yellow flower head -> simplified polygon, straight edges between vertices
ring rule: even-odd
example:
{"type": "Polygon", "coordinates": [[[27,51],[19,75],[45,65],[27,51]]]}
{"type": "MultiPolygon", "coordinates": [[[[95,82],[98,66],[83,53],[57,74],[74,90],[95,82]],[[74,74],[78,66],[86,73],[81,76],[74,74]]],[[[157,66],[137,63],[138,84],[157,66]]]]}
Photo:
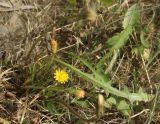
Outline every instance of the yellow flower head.
{"type": "Polygon", "coordinates": [[[66,71],[58,69],[57,69],[54,74],[54,78],[58,83],[65,84],[65,82],[68,82],[69,77],[66,71]]]}

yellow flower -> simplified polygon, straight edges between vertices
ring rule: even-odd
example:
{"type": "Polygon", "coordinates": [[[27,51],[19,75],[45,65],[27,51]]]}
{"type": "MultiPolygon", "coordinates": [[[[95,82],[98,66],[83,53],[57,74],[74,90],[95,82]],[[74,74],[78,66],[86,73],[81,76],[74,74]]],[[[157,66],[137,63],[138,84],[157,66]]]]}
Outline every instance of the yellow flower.
{"type": "Polygon", "coordinates": [[[54,78],[58,83],[65,84],[65,82],[68,82],[69,78],[69,77],[66,71],[58,69],[57,69],[54,74],[54,78]]]}

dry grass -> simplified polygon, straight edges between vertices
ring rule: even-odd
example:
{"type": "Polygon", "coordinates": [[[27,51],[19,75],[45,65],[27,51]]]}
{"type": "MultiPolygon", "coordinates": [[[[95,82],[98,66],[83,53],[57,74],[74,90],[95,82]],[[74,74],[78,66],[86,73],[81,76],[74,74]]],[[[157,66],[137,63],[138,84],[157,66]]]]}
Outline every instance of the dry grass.
{"type": "MultiPolygon", "coordinates": [[[[160,30],[159,18],[160,4],[158,1],[149,2],[145,1],[138,2],[141,7],[141,19],[137,26],[137,30],[133,33],[128,42],[118,55],[117,60],[110,72],[109,75],[114,83],[113,85],[119,89],[122,89],[124,85],[128,86],[132,92],[137,91],[141,87],[149,93],[152,93],[156,95],[154,100],[146,103],[142,102],[136,105],[131,106],[132,112],[131,116],[128,118],[115,109],[106,109],[104,115],[99,119],[96,118],[97,96],[100,89],[95,89],[94,86],[77,76],[69,70],[70,80],[66,85],[62,86],[56,84],[53,78],[53,70],[60,67],[66,68],[58,64],[52,62],[48,56],[50,52],[48,41],[50,37],[55,38],[58,42],[58,49],[56,56],[84,71],[89,72],[88,69],[77,63],[80,61],[71,57],[67,54],[75,54],[90,60],[96,65],[96,64],[100,58],[109,52],[109,49],[101,50],[101,48],[109,38],[119,33],[122,29],[121,23],[128,8],[130,6],[135,3],[134,1],[128,4],[117,2],[108,8],[100,5],[93,9],[97,9],[91,16],[96,16],[96,18],[87,18],[87,11],[86,6],[81,3],[77,6],[73,6],[65,0],[11,0],[7,1],[3,0],[0,3],[0,31],[0,82],[0,123],[25,124],[41,124],[46,123],[51,124],[57,124],[62,123],[66,124],[70,123],[79,124],[84,123],[124,124],[128,123],[133,124],[145,124],[160,123],[160,114],[159,110],[160,102],[159,94],[160,66],[160,62],[158,44],[160,44],[159,36],[160,30]],[[140,31],[144,28],[149,45],[148,50],[146,54],[150,54],[150,58],[154,57],[154,59],[145,60],[142,53],[138,56],[133,53],[133,49],[140,44],[140,31]],[[67,91],[71,88],[80,88],[86,90],[86,97],[79,101],[84,101],[88,104],[82,105],[74,102],[75,98],[74,94],[67,91]],[[14,4],[15,8],[11,8],[14,4]],[[91,118],[92,122],[88,122],[91,118]]],[[[109,56],[105,63],[105,69],[109,66],[111,59],[109,56]]],[[[106,99],[108,94],[103,94],[106,99]]]]}

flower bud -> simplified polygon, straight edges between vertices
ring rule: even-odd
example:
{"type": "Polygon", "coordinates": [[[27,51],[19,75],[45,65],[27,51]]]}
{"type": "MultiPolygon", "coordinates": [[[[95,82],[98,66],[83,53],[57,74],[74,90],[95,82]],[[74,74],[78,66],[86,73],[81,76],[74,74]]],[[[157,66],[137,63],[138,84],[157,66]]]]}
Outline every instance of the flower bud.
{"type": "Polygon", "coordinates": [[[95,22],[97,18],[97,14],[95,9],[93,8],[89,8],[88,11],[87,16],[87,20],[93,23],[94,22],[95,22]]]}
{"type": "Polygon", "coordinates": [[[55,54],[57,52],[58,46],[58,42],[54,39],[53,38],[50,42],[52,52],[55,54]]]}
{"type": "Polygon", "coordinates": [[[78,89],[76,92],[76,96],[79,98],[84,98],[85,96],[85,91],[81,89],[78,89]]]}

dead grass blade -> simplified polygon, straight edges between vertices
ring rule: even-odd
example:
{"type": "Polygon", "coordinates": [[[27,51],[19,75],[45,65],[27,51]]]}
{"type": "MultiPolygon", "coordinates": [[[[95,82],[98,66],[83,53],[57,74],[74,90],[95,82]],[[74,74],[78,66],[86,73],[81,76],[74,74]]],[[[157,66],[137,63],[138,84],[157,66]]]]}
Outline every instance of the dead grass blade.
{"type": "Polygon", "coordinates": [[[0,82],[9,80],[10,78],[5,77],[9,75],[8,74],[12,73],[14,71],[11,71],[11,68],[8,69],[2,72],[2,69],[0,67],[0,82]]]}
{"type": "Polygon", "coordinates": [[[27,5],[23,6],[15,8],[16,7],[10,8],[6,8],[0,9],[0,12],[8,12],[13,11],[24,10],[37,9],[36,7],[30,5],[27,5]]]}

